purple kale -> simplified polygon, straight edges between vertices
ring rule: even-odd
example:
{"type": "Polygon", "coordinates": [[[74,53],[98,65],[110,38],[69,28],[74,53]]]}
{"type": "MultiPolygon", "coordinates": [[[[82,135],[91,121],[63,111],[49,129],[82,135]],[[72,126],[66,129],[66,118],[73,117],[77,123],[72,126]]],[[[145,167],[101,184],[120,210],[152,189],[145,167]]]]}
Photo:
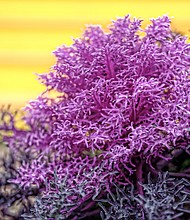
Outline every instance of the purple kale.
{"type": "MultiPolygon", "coordinates": [[[[14,183],[10,183],[10,179],[11,180],[17,177],[18,171],[17,171],[20,166],[21,166],[22,162],[11,153],[6,150],[0,157],[0,219],[20,219],[21,214],[30,210],[31,206],[32,206],[36,196],[39,194],[39,190],[35,187],[33,188],[31,187],[27,189],[22,188],[18,185],[14,183]]],[[[0,146],[1,150],[5,151],[2,146],[0,146]]]]}
{"type": "MultiPolygon", "coordinates": [[[[155,157],[162,157],[164,151],[175,147],[176,142],[186,135],[189,139],[190,105],[190,76],[189,72],[190,62],[190,46],[186,41],[186,37],[179,35],[175,36],[170,28],[170,19],[165,16],[152,20],[152,24],[144,30],[140,29],[141,21],[136,19],[132,20],[129,16],[114,21],[110,28],[110,32],[106,33],[98,26],[89,27],[81,38],[76,40],[70,47],[63,46],[54,52],[57,58],[57,62],[50,73],[38,76],[47,87],[47,91],[36,100],[31,102],[26,108],[27,115],[23,118],[29,129],[24,130],[15,128],[13,120],[8,128],[4,124],[4,130],[13,132],[13,136],[5,138],[10,144],[13,149],[22,148],[28,151],[32,148],[36,149],[42,157],[49,152],[59,152],[63,161],[67,160],[68,165],[71,158],[84,157],[86,151],[94,155],[98,152],[97,160],[105,160],[109,171],[116,170],[120,172],[118,179],[127,178],[123,168],[131,174],[133,171],[130,159],[137,154],[142,154],[147,163],[151,163],[151,159],[155,157]],[[56,99],[48,96],[52,90],[58,92],[56,99]],[[143,38],[139,32],[146,33],[143,38]]],[[[28,184],[35,182],[39,185],[43,180],[45,174],[42,169],[43,164],[33,161],[35,169],[26,171],[20,170],[21,184],[28,184]],[[41,179],[37,179],[38,173],[40,171],[41,179]],[[29,175],[25,183],[24,178],[29,175]],[[37,171],[39,163],[39,171],[37,171]]],[[[62,163],[65,167],[65,162],[55,159],[52,165],[62,163]]],[[[181,147],[186,148],[186,143],[182,143],[181,147]]],[[[74,168],[69,172],[76,172],[74,168]]],[[[45,165],[46,169],[50,169],[45,165]]]]}
{"type": "MultiPolygon", "coordinates": [[[[45,185],[47,185],[42,195],[38,197],[35,202],[34,206],[30,211],[30,213],[26,213],[21,216],[25,219],[37,219],[35,220],[44,219],[59,220],[66,219],[70,220],[83,219],[88,219],[86,218],[92,219],[92,216],[97,218],[98,220],[100,209],[96,203],[96,202],[92,200],[92,197],[100,193],[97,191],[96,193],[96,187],[91,184],[94,180],[96,173],[101,171],[101,167],[97,167],[89,172],[86,172],[85,168],[81,174],[81,172],[75,177],[73,177],[73,183],[68,182],[69,180],[69,173],[66,174],[65,178],[60,178],[55,171],[54,175],[51,181],[47,180],[45,185]]],[[[101,185],[105,184],[105,180],[103,180],[101,185]]]]}
{"type": "MultiPolygon", "coordinates": [[[[141,20],[126,17],[115,20],[105,33],[100,26],[89,26],[81,38],[75,39],[71,47],[63,46],[54,51],[57,61],[50,73],[39,75],[39,79],[46,87],[46,91],[26,106],[23,118],[24,126],[18,128],[15,116],[6,111],[2,111],[0,129],[3,133],[3,140],[8,142],[10,149],[14,151],[16,156],[18,151],[27,153],[32,158],[21,166],[16,177],[11,181],[26,189],[34,185],[43,190],[46,182],[52,180],[55,170],[61,180],[67,175],[68,184],[74,187],[83,180],[83,167],[87,173],[103,165],[99,172],[95,172],[93,178],[88,182],[86,187],[94,187],[96,192],[100,191],[102,182],[106,181],[105,185],[108,189],[112,182],[123,185],[128,185],[134,177],[141,182],[143,178],[142,167],[147,165],[152,169],[156,169],[155,164],[160,158],[165,161],[171,160],[173,150],[180,149],[189,154],[190,128],[190,46],[187,42],[187,38],[181,35],[172,33],[169,17],[165,16],[152,20],[150,25],[145,30],[141,30],[141,20]],[[80,172],[82,177],[74,182],[80,172]]],[[[139,192],[142,196],[142,186],[137,184],[139,192]]]]}

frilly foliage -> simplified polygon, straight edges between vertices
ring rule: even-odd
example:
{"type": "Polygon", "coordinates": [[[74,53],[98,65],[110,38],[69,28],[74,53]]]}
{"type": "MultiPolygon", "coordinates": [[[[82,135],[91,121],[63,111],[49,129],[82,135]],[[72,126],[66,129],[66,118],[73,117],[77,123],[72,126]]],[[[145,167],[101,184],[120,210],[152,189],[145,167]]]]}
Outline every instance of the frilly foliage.
{"type": "Polygon", "coordinates": [[[157,177],[152,180],[150,178],[150,172],[146,183],[142,184],[143,190],[143,195],[137,194],[139,193],[135,191],[133,186],[131,186],[126,189],[122,189],[115,185],[115,194],[111,192],[107,194],[107,198],[99,200],[99,204],[102,209],[101,215],[102,219],[107,220],[125,219],[127,220],[132,219],[136,219],[140,220],[144,219],[149,220],[168,219],[166,220],[179,219],[187,219],[190,213],[190,182],[186,179],[182,178],[178,179],[169,177],[167,172],[165,173],[159,173],[157,177]]]}
{"type": "MultiPolygon", "coordinates": [[[[122,186],[127,186],[132,183],[137,193],[143,197],[143,188],[147,192],[144,183],[146,173],[161,171],[168,166],[175,156],[177,151],[189,154],[190,136],[190,45],[186,42],[187,38],[181,35],[173,33],[170,27],[170,19],[166,16],[151,20],[151,24],[145,29],[141,29],[141,20],[127,16],[113,21],[109,28],[109,32],[105,33],[100,26],[92,26],[88,27],[81,38],[75,40],[71,47],[63,46],[54,51],[57,61],[50,73],[39,75],[39,80],[48,88],[35,101],[31,101],[25,109],[26,113],[23,117],[24,127],[17,127],[15,121],[15,116],[2,110],[0,128],[3,133],[3,139],[15,153],[20,152],[29,154],[31,159],[23,163],[16,176],[11,181],[25,190],[34,185],[43,192],[45,188],[45,183],[51,181],[55,170],[61,181],[67,176],[67,188],[72,187],[76,192],[82,181],[86,183],[85,188],[93,188],[96,192],[102,192],[102,196],[112,188],[112,183],[122,186]],[[85,182],[85,175],[94,171],[89,181],[85,182]],[[56,98],[51,97],[52,92],[56,94],[56,98]],[[105,190],[101,189],[103,183],[105,190]]],[[[89,190],[84,196],[94,197],[89,190]]],[[[83,196],[78,201],[83,202],[83,196]]],[[[145,216],[149,210],[144,210],[145,216]]]]}

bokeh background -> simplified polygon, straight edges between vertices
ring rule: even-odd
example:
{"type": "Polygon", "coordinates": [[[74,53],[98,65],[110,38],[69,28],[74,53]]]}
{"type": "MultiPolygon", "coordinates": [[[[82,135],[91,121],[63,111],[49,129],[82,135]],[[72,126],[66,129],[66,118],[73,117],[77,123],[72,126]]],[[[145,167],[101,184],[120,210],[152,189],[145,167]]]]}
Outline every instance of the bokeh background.
{"type": "Polygon", "coordinates": [[[22,107],[31,99],[35,99],[38,94],[42,92],[44,88],[36,79],[35,73],[41,73],[48,72],[50,67],[55,63],[55,59],[52,53],[57,47],[66,44],[68,45],[72,43],[72,39],[80,36],[85,28],[85,24],[101,24],[104,29],[114,19],[119,16],[123,16],[128,14],[145,20],[143,24],[145,26],[150,18],[157,17],[166,14],[172,18],[172,28],[177,31],[189,36],[190,34],[190,0],[114,0],[110,1],[106,0],[0,0],[0,106],[10,104],[15,108],[22,107]]]}

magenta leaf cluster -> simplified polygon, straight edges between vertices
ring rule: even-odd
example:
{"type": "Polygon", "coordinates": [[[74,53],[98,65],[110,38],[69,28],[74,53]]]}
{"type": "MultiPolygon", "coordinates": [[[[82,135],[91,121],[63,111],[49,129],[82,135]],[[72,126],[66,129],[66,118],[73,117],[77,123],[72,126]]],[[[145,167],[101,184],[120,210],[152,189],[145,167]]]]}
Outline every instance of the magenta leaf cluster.
{"type": "Polygon", "coordinates": [[[18,175],[11,181],[26,189],[34,185],[44,190],[46,182],[52,180],[55,170],[61,180],[66,176],[69,187],[75,187],[85,181],[85,196],[93,196],[92,189],[95,194],[101,191],[103,184],[106,190],[110,189],[113,182],[120,185],[129,185],[135,180],[138,193],[143,196],[143,187],[137,182],[143,182],[144,174],[142,169],[156,170],[159,159],[164,163],[171,160],[177,150],[189,154],[190,138],[190,46],[187,42],[187,38],[172,31],[170,25],[170,19],[166,16],[151,20],[151,24],[145,29],[141,28],[141,20],[127,17],[117,19],[111,24],[108,32],[104,32],[100,26],[89,26],[81,38],[75,40],[71,46],[62,46],[54,52],[57,60],[50,73],[39,75],[39,79],[46,87],[46,91],[26,106],[23,120],[26,125],[22,128],[17,128],[14,116],[6,112],[2,113],[0,128],[4,133],[3,137],[11,149],[19,155],[23,155],[23,151],[30,154],[32,158],[29,162],[25,161],[18,171],[18,175]],[[88,179],[87,184],[84,179],[88,179]]]}

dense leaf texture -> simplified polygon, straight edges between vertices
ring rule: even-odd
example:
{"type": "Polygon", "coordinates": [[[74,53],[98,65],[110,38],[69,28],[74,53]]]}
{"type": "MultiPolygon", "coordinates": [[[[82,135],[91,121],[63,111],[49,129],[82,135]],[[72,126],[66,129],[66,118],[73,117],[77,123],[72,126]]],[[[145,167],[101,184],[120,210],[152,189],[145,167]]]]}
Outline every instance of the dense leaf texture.
{"type": "Polygon", "coordinates": [[[83,173],[82,167],[86,167],[86,172],[90,172],[100,165],[102,169],[94,171],[93,175],[87,185],[94,186],[95,190],[99,191],[102,181],[106,181],[107,188],[113,180],[118,184],[128,185],[130,176],[135,173],[138,165],[133,158],[139,157],[151,166],[154,159],[159,158],[167,159],[165,152],[169,152],[178,147],[188,152],[190,113],[190,46],[186,41],[186,37],[173,33],[170,28],[170,19],[166,16],[156,19],[152,19],[152,23],[144,30],[140,29],[141,21],[127,16],[113,22],[109,28],[110,32],[106,33],[98,26],[89,26],[80,39],[76,39],[70,47],[63,46],[57,49],[54,53],[57,58],[57,63],[52,67],[52,71],[48,74],[39,75],[40,80],[48,89],[36,100],[31,102],[26,108],[26,115],[23,119],[26,125],[24,130],[15,126],[14,117],[4,112],[2,116],[1,130],[5,132],[4,139],[15,152],[19,149],[28,152],[35,152],[35,158],[22,166],[13,182],[18,184],[22,187],[30,187],[32,183],[40,187],[44,185],[45,181],[51,179],[55,170],[62,180],[67,174],[68,184],[72,185],[75,178],[77,183],[83,180],[77,177],[78,173],[83,173]],[[57,95],[55,99],[50,96],[52,92],[57,95]]]}

